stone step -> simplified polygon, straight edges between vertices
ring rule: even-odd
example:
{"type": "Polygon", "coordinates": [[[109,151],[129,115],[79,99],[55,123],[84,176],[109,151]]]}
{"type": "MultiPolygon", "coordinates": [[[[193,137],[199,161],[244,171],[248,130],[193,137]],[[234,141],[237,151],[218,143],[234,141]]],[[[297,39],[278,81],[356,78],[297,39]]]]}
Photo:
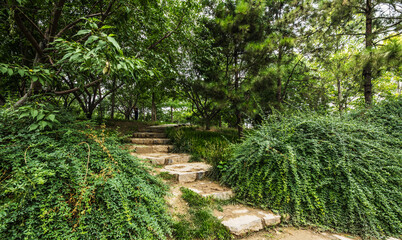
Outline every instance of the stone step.
{"type": "Polygon", "coordinates": [[[163,145],[168,144],[172,141],[170,139],[166,138],[131,138],[131,142],[134,144],[151,145],[163,145]]]}
{"type": "Polygon", "coordinates": [[[127,149],[136,151],[134,153],[140,154],[155,153],[167,153],[172,151],[173,147],[173,145],[127,145],[127,149]]]}
{"type": "Polygon", "coordinates": [[[161,133],[165,133],[166,129],[167,128],[157,127],[148,127],[144,128],[140,128],[139,131],[142,132],[148,132],[161,133]]]}
{"type": "Polygon", "coordinates": [[[177,181],[181,183],[189,182],[193,182],[201,179],[209,172],[212,167],[211,165],[205,163],[199,162],[195,162],[191,163],[188,163],[169,165],[166,166],[162,169],[159,171],[168,173],[171,175],[175,176],[176,180],[177,181]]]}
{"type": "Polygon", "coordinates": [[[139,158],[147,160],[152,164],[161,165],[170,165],[174,164],[185,163],[189,161],[191,157],[191,156],[187,154],[177,153],[150,153],[148,154],[141,154],[135,155],[139,158]]]}
{"type": "Polygon", "coordinates": [[[223,225],[229,229],[231,233],[238,236],[251,232],[259,231],[268,226],[273,226],[279,224],[281,220],[281,217],[270,212],[258,209],[247,207],[240,205],[228,205],[223,207],[223,211],[214,210],[214,214],[217,218],[221,220],[223,225]]]}
{"type": "Polygon", "coordinates": [[[137,132],[133,134],[133,137],[136,138],[166,138],[166,133],[150,132],[137,132]]]}
{"type": "Polygon", "coordinates": [[[198,181],[189,183],[185,183],[181,185],[199,194],[204,197],[210,197],[221,200],[227,200],[233,197],[234,195],[233,191],[230,189],[226,187],[222,186],[215,182],[202,180],[203,181],[198,181]]]}

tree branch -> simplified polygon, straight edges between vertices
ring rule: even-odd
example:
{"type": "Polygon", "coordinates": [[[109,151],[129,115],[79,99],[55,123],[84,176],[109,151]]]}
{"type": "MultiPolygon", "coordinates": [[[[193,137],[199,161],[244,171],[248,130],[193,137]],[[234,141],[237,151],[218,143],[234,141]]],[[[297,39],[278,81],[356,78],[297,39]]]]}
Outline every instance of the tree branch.
{"type": "Polygon", "coordinates": [[[59,1],[55,6],[53,9],[52,14],[52,20],[49,26],[47,33],[49,41],[52,41],[54,37],[53,37],[56,32],[56,30],[58,26],[58,22],[60,18],[62,11],[64,5],[67,0],[59,0],[59,1]]]}
{"type": "Polygon", "coordinates": [[[25,14],[24,13],[21,9],[17,7],[18,10],[23,17],[24,15],[24,18],[28,20],[28,21],[40,34],[43,38],[46,38],[45,35],[37,25],[25,14]]]}
{"type": "MultiPolygon", "coordinates": [[[[55,95],[64,95],[72,93],[80,90],[80,88],[78,87],[70,89],[69,90],[59,91],[54,92],[55,95]]],[[[99,79],[97,80],[92,82],[85,85],[84,84],[84,88],[87,88],[95,85],[101,82],[101,79],[99,79]]]]}
{"type": "Polygon", "coordinates": [[[95,14],[91,14],[76,20],[76,21],[73,22],[67,25],[61,30],[56,34],[55,38],[59,38],[64,32],[72,28],[81,21],[85,19],[86,18],[88,18],[102,15],[102,13],[93,13],[95,14]]]}
{"type": "Polygon", "coordinates": [[[402,35],[402,32],[392,35],[386,37],[379,40],[375,42],[374,41],[374,45],[375,45],[380,42],[385,40],[390,39],[397,36],[402,35]]]}
{"type": "Polygon", "coordinates": [[[156,41],[151,45],[146,49],[149,50],[150,50],[154,48],[158,45],[164,40],[170,37],[173,33],[177,31],[181,25],[183,21],[184,16],[183,18],[181,18],[179,22],[175,28],[171,31],[167,32],[163,37],[156,41]]]}
{"type": "Polygon", "coordinates": [[[289,83],[294,72],[296,68],[296,67],[303,58],[302,56],[295,65],[294,65],[290,74],[288,77],[287,82],[286,80],[285,86],[283,90],[283,96],[281,97],[285,97],[286,95],[286,91],[289,83]]]}
{"type": "Polygon", "coordinates": [[[38,54],[39,56],[43,56],[43,52],[41,48],[36,40],[32,35],[25,27],[17,13],[15,16],[15,22],[18,27],[22,32],[24,35],[34,48],[38,54]]]}

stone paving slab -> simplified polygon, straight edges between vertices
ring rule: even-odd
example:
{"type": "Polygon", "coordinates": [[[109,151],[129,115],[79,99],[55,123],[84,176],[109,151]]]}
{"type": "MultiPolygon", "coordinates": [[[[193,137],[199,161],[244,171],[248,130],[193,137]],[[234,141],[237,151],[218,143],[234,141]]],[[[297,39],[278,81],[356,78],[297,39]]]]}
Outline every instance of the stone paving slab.
{"type": "Polygon", "coordinates": [[[171,175],[175,176],[177,182],[193,182],[201,179],[205,176],[207,172],[209,172],[212,167],[211,165],[201,162],[195,162],[191,163],[188,163],[169,165],[166,166],[162,169],[159,171],[168,173],[171,175]]]}
{"type": "Polygon", "coordinates": [[[137,133],[133,133],[133,137],[136,138],[166,138],[166,133],[150,132],[135,132],[137,133]]]}
{"type": "Polygon", "coordinates": [[[263,229],[262,221],[261,220],[258,216],[252,215],[242,215],[237,217],[228,219],[229,220],[222,221],[222,224],[227,227],[230,231],[232,233],[236,235],[240,235],[253,231],[258,231],[262,229],[263,229]]]}
{"type": "Polygon", "coordinates": [[[151,164],[162,165],[170,165],[174,164],[185,163],[189,161],[191,157],[190,155],[181,153],[150,153],[146,154],[137,154],[136,156],[139,158],[148,160],[151,164]]]}
{"type": "Polygon", "coordinates": [[[187,126],[191,124],[186,123],[184,124],[164,124],[160,125],[150,126],[147,128],[164,128],[177,127],[184,126],[188,125],[187,126]]]}
{"type": "Polygon", "coordinates": [[[161,145],[168,144],[172,141],[168,138],[132,138],[130,139],[133,144],[153,145],[161,145]]]}
{"type": "Polygon", "coordinates": [[[216,199],[223,200],[227,200],[233,197],[235,195],[234,194],[231,189],[222,186],[215,182],[203,180],[199,181],[183,184],[183,187],[185,187],[199,194],[204,197],[208,197],[210,196],[216,199]]]}
{"type": "Polygon", "coordinates": [[[172,151],[173,147],[173,145],[127,145],[127,148],[135,151],[135,153],[139,154],[152,153],[167,153],[172,151]]]}
{"type": "Polygon", "coordinates": [[[244,234],[248,232],[252,232],[261,230],[264,226],[273,226],[279,224],[281,220],[281,217],[270,212],[258,209],[255,209],[248,207],[240,205],[228,205],[223,207],[223,211],[214,210],[214,216],[221,220],[223,225],[227,227],[232,233],[236,235],[240,235],[244,234]]]}
{"type": "Polygon", "coordinates": [[[146,132],[161,133],[165,133],[166,128],[149,127],[148,127],[144,128],[140,128],[139,131],[142,132],[146,132]]]}

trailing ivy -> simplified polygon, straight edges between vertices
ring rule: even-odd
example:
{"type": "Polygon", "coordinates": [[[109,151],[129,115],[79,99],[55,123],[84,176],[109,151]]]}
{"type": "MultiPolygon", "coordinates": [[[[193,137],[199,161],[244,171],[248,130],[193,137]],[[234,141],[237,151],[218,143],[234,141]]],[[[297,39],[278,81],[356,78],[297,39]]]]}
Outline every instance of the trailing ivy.
{"type": "Polygon", "coordinates": [[[165,239],[171,232],[172,221],[166,210],[164,198],[167,188],[160,180],[150,175],[144,165],[121,149],[116,137],[107,133],[105,129],[94,130],[89,122],[80,122],[62,112],[57,113],[57,121],[43,130],[30,128],[37,118],[19,117],[21,112],[2,110],[0,116],[0,239],[165,239]]]}
{"type": "Polygon", "coordinates": [[[291,221],[297,225],[311,225],[326,226],[340,231],[344,231],[361,235],[378,237],[386,235],[400,236],[402,232],[402,150],[401,140],[388,133],[394,132],[386,126],[393,126],[397,131],[397,117],[391,118],[390,112],[373,109],[368,114],[375,120],[364,122],[352,119],[358,115],[342,117],[307,115],[301,115],[286,117],[278,115],[270,118],[258,129],[249,134],[241,144],[233,146],[231,159],[228,163],[229,167],[223,174],[222,181],[233,187],[238,197],[252,204],[277,210],[291,215],[291,221]],[[384,111],[389,117],[385,120],[379,116],[384,111]]]}

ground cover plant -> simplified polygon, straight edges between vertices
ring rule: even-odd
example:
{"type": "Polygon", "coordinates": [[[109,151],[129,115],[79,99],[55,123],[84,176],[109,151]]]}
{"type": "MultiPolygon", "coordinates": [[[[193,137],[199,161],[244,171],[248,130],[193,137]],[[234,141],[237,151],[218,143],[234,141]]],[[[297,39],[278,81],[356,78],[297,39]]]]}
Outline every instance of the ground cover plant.
{"type": "Polygon", "coordinates": [[[225,129],[214,131],[209,131],[199,130],[193,127],[183,127],[181,128],[172,128],[167,130],[168,137],[172,139],[176,152],[183,152],[192,154],[192,161],[199,161],[203,160],[214,167],[213,173],[218,175],[217,167],[221,166],[223,162],[226,162],[227,154],[227,150],[231,144],[239,140],[235,129],[225,129]]]}
{"type": "Polygon", "coordinates": [[[165,210],[164,196],[167,188],[160,180],[150,175],[145,167],[140,161],[121,149],[118,139],[103,129],[95,130],[90,126],[90,122],[76,121],[71,115],[43,106],[38,111],[35,105],[13,111],[1,110],[0,116],[0,239],[164,239],[170,234],[171,220],[165,210]],[[45,126],[42,121],[48,122],[45,126]]]}
{"type": "Polygon", "coordinates": [[[233,239],[233,238],[228,229],[220,223],[220,222],[216,217],[212,215],[212,211],[215,206],[214,204],[214,200],[210,198],[205,198],[198,194],[186,188],[181,188],[182,193],[182,198],[188,203],[190,208],[189,212],[190,218],[186,219],[183,215],[173,226],[173,234],[176,239],[188,240],[195,239],[218,239],[220,240],[233,239]]]}
{"type": "MultiPolygon", "coordinates": [[[[366,113],[376,120],[364,122],[353,119],[362,114],[341,117],[310,115],[303,114],[286,117],[277,115],[270,118],[259,128],[247,135],[242,143],[232,147],[233,153],[223,174],[222,181],[234,188],[237,197],[251,204],[269,208],[290,214],[292,223],[298,225],[312,225],[328,227],[340,231],[358,234],[365,237],[371,236],[378,237],[386,235],[402,236],[402,210],[401,206],[402,198],[402,147],[401,140],[388,133],[388,126],[400,127],[401,107],[393,108],[388,105],[382,105],[380,109],[373,109],[366,113]],[[388,109],[395,109],[392,113],[388,109]]],[[[391,101],[392,106],[400,104],[391,101]]]]}

